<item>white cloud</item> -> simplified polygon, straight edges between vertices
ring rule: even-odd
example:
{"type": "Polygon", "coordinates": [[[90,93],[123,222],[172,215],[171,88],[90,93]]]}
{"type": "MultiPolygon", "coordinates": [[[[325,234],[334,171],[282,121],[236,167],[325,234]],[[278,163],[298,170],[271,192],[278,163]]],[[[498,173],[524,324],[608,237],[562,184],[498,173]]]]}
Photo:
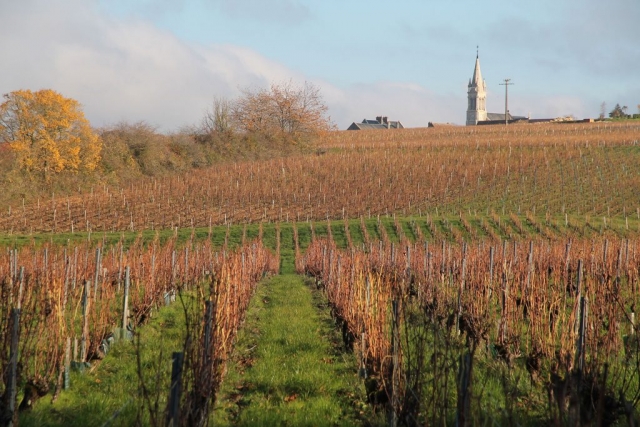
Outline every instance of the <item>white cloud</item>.
{"type": "MultiPolygon", "coordinates": [[[[161,30],[145,21],[130,18],[120,20],[100,14],[97,6],[79,0],[68,2],[60,1],[30,0],[2,7],[0,18],[0,54],[10,66],[0,69],[0,92],[5,93],[13,90],[50,88],[81,102],[88,118],[94,126],[104,126],[123,121],[132,122],[145,121],[167,132],[181,126],[197,123],[215,96],[235,97],[244,87],[264,87],[273,82],[304,81],[304,76],[247,48],[226,44],[203,45],[181,41],[169,32],[161,30]]],[[[323,81],[317,82],[330,109],[330,114],[340,128],[346,128],[351,122],[381,114],[400,120],[407,126],[426,126],[429,121],[444,121],[464,114],[464,100],[436,95],[417,85],[383,82],[342,88],[323,81]]]]}
{"type": "Polygon", "coordinates": [[[183,125],[197,123],[215,96],[234,96],[241,87],[266,85],[270,82],[298,78],[295,73],[249,49],[228,45],[199,45],[182,42],[170,33],[138,20],[118,21],[98,14],[97,9],[83,1],[67,2],[50,2],[43,0],[33,0],[0,9],[0,54],[10,66],[0,68],[0,92],[5,93],[19,89],[32,89],[51,88],[82,102],[87,117],[96,127],[124,120],[131,122],[144,120],[164,130],[171,130],[183,125]]]}

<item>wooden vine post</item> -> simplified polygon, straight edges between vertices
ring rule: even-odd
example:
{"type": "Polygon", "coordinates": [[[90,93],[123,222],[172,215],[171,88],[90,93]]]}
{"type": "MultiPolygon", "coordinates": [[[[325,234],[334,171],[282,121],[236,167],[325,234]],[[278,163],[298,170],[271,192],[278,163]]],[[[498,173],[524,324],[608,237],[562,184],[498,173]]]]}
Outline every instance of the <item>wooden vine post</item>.
{"type": "Polygon", "coordinates": [[[495,250],[493,246],[490,246],[489,251],[489,258],[490,263],[489,268],[489,285],[488,289],[487,294],[488,299],[492,298],[491,297],[493,285],[494,267],[494,262],[495,250]]]}
{"type": "Polygon", "coordinates": [[[90,302],[89,299],[90,285],[90,281],[86,280],[84,285],[84,289],[82,299],[83,323],[80,354],[81,362],[85,362],[87,354],[87,343],[89,331],[88,319],[89,307],[90,302]]]}
{"type": "Polygon", "coordinates": [[[16,403],[17,395],[18,363],[20,328],[21,304],[24,285],[25,271],[24,267],[20,267],[19,276],[17,276],[17,260],[18,255],[16,249],[14,256],[13,274],[19,282],[19,287],[16,307],[11,310],[10,330],[11,335],[9,353],[9,363],[6,381],[5,399],[8,400],[3,418],[7,421],[7,426],[13,427],[17,421],[16,403]]]}
{"type": "Polygon", "coordinates": [[[456,419],[455,427],[462,427],[470,425],[470,419],[471,397],[470,389],[471,381],[472,355],[470,351],[468,351],[464,354],[460,355],[458,379],[458,397],[456,419]]]}
{"type": "Polygon", "coordinates": [[[98,248],[96,248],[96,261],[94,277],[94,291],[93,295],[94,299],[96,299],[98,295],[97,294],[99,279],[100,272],[101,258],[101,250],[98,246],[98,248]]]}
{"type": "Polygon", "coordinates": [[[578,261],[577,282],[577,303],[578,315],[575,327],[577,334],[574,368],[576,372],[573,381],[575,382],[572,388],[573,398],[577,403],[575,407],[571,408],[569,413],[570,425],[580,425],[581,409],[582,382],[584,367],[585,355],[587,307],[588,301],[582,294],[582,281],[583,271],[582,273],[583,263],[581,259],[578,261]]]}
{"type": "Polygon", "coordinates": [[[126,335],[127,327],[128,327],[129,311],[128,305],[129,303],[130,279],[130,266],[126,266],[125,271],[125,280],[123,300],[123,304],[122,325],[123,335],[126,335]]]}
{"type": "Polygon", "coordinates": [[[399,319],[398,301],[395,298],[392,302],[392,391],[391,401],[392,405],[392,411],[390,423],[390,427],[396,427],[398,423],[398,414],[400,398],[399,394],[400,388],[400,375],[401,375],[399,363],[400,357],[400,342],[399,319]]]}
{"type": "Polygon", "coordinates": [[[65,348],[64,372],[63,383],[63,388],[67,391],[70,387],[70,380],[71,358],[71,338],[67,337],[65,348]]]}
{"type": "Polygon", "coordinates": [[[7,388],[6,392],[8,403],[4,417],[5,420],[9,420],[7,426],[13,427],[15,421],[17,421],[16,405],[17,391],[17,367],[19,347],[19,330],[20,316],[21,310],[19,301],[18,304],[18,308],[11,309],[11,335],[9,359],[9,364],[7,376],[7,388]]]}
{"type": "Polygon", "coordinates": [[[202,359],[204,364],[204,375],[207,376],[211,374],[210,370],[212,361],[212,351],[213,339],[212,341],[213,333],[213,302],[209,300],[205,302],[204,336],[203,355],[202,359]]]}
{"type": "Polygon", "coordinates": [[[180,352],[174,352],[172,356],[172,363],[171,382],[168,406],[167,417],[165,425],[168,427],[175,427],[180,425],[180,403],[182,387],[182,376],[184,353],[180,352]]]}
{"type": "MultiPolygon", "coordinates": [[[[361,362],[360,375],[363,379],[367,379],[367,345],[366,336],[367,332],[366,327],[366,320],[363,324],[361,336],[361,362]]],[[[370,297],[370,278],[368,274],[366,277],[365,304],[364,319],[368,319],[369,315],[370,297]]]]}

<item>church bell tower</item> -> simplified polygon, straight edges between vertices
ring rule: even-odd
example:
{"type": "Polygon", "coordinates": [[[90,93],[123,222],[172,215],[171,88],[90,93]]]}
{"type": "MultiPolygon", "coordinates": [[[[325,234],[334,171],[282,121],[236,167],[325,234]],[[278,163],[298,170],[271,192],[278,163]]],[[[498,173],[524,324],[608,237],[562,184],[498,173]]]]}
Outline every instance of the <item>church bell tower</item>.
{"type": "Polygon", "coordinates": [[[481,74],[479,58],[477,53],[473,77],[469,80],[468,89],[468,106],[466,120],[466,125],[477,125],[478,122],[487,120],[486,101],[486,86],[481,74]]]}

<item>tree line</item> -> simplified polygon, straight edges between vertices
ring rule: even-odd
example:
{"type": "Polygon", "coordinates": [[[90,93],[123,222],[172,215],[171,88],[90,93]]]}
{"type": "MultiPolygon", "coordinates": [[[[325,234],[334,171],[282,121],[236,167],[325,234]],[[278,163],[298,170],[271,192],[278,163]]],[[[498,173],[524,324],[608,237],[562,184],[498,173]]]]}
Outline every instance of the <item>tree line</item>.
{"type": "Polygon", "coordinates": [[[7,191],[0,195],[0,202],[18,198],[28,199],[45,190],[62,193],[72,189],[76,191],[99,182],[122,183],[143,176],[156,176],[210,166],[220,161],[274,157],[308,149],[315,138],[334,128],[319,89],[308,81],[300,86],[290,81],[280,84],[273,84],[268,88],[244,89],[236,99],[215,98],[199,123],[168,134],[159,133],[156,128],[144,122],[132,123],[120,123],[99,129],[92,128],[77,101],[50,89],[36,91],[18,90],[4,95],[4,101],[0,106],[0,182],[7,191]]]}
{"type": "MultiPolygon", "coordinates": [[[[640,118],[640,104],[637,104],[638,114],[627,114],[628,106],[625,105],[621,106],[618,102],[614,107],[608,114],[609,118],[616,119],[628,119],[630,118],[635,119],[640,118]]],[[[604,101],[601,105],[600,119],[605,119],[606,104],[604,101]]]]}

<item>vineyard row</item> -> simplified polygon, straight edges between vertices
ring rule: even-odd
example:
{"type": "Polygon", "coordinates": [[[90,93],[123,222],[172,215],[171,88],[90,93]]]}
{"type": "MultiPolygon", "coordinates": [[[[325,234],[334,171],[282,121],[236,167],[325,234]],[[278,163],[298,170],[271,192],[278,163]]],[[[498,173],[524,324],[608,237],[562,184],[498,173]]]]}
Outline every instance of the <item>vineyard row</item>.
{"type": "Polygon", "coordinates": [[[191,241],[179,248],[174,238],[162,244],[157,241],[145,244],[138,240],[125,249],[122,241],[115,245],[94,247],[88,243],[61,246],[49,245],[41,249],[30,246],[7,250],[0,258],[0,277],[1,291],[0,316],[2,320],[0,361],[4,372],[14,372],[3,376],[3,392],[8,393],[6,412],[15,417],[17,387],[23,388],[21,409],[28,407],[39,397],[47,393],[53,384],[58,392],[64,384],[72,362],[80,364],[102,358],[115,339],[129,336],[150,318],[155,311],[179,297],[190,309],[194,326],[192,339],[201,344],[189,347],[184,361],[193,371],[192,382],[205,375],[209,389],[215,391],[220,383],[224,364],[257,282],[265,275],[278,272],[279,258],[264,247],[260,239],[247,243],[233,251],[213,249],[210,240],[202,242],[191,241]],[[212,319],[214,327],[206,336],[203,331],[204,318],[212,319]],[[203,347],[211,350],[205,355],[200,354],[203,347]],[[205,338],[210,345],[203,345],[205,338]]]}
{"type": "Polygon", "coordinates": [[[350,248],[340,251],[330,237],[313,241],[304,255],[297,249],[296,267],[298,271],[312,276],[328,298],[335,316],[343,325],[344,342],[355,349],[361,360],[361,374],[374,378],[368,382],[370,396],[385,397],[396,416],[440,424],[451,417],[481,418],[482,409],[504,413],[505,407],[499,404],[510,398],[508,393],[516,393],[522,401],[520,416],[541,416],[549,421],[580,417],[586,424],[603,415],[605,400],[610,416],[620,415],[640,402],[640,374],[636,368],[640,358],[635,322],[640,272],[640,240],[608,240],[603,238],[561,242],[533,241],[528,244],[516,242],[465,244],[455,245],[445,241],[436,244],[425,241],[393,243],[371,242],[362,249],[350,248]],[[530,378],[530,387],[518,380],[523,373],[530,378]]]}

